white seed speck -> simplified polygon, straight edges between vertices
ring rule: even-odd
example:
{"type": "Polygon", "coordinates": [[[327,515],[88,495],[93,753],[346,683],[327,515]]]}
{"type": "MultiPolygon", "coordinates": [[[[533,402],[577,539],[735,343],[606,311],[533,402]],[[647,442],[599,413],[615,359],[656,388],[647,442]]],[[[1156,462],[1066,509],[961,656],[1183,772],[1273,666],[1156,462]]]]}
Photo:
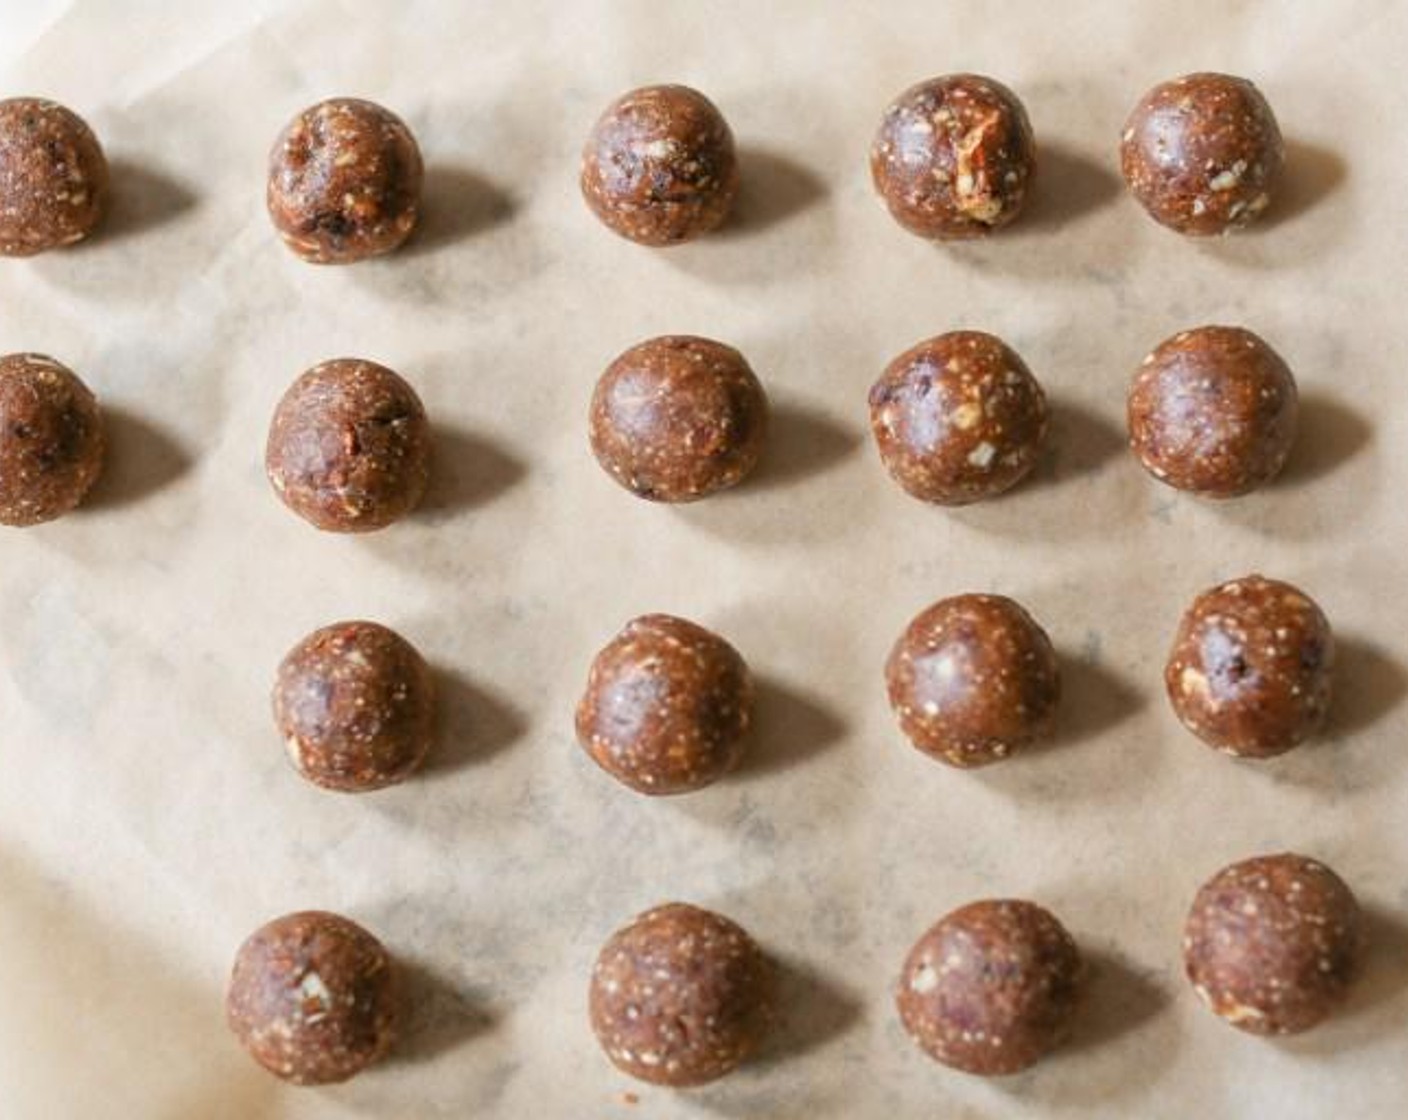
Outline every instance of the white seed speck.
{"type": "Polygon", "coordinates": [[[969,464],[980,469],[985,469],[990,466],[996,455],[996,448],[989,442],[983,441],[966,457],[969,464]]]}
{"type": "Polygon", "coordinates": [[[954,410],[952,419],[954,426],[966,430],[977,424],[982,419],[982,409],[978,404],[966,403],[954,410]]]}

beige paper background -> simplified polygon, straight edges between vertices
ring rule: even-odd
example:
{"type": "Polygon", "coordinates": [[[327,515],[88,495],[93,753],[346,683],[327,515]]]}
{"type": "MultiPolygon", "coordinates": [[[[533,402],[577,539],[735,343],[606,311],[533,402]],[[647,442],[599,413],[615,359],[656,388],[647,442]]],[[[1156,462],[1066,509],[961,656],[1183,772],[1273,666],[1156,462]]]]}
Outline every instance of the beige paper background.
{"type": "Polygon", "coordinates": [[[111,468],[90,506],[60,524],[0,536],[0,1111],[5,1118],[702,1117],[1393,1117],[1407,1112],[1408,872],[1402,487],[1408,479],[1402,315],[1408,9],[1393,3],[738,3],[353,3],[133,5],[77,0],[0,7],[0,87],[61,98],[94,123],[115,167],[117,206],[103,237],[71,252],[0,264],[0,350],[48,350],[82,373],[110,411],[111,468]],[[599,942],[635,911],[676,896],[732,914],[786,962],[788,1026],[767,1059],[708,1090],[676,1095],[628,1083],[603,1060],[584,1022],[584,983],[599,942]],[[1288,846],[1328,860],[1370,907],[1376,946],[1347,1013],[1298,1041],[1261,1042],[1224,1028],[1197,1005],[1178,974],[1179,925],[1196,884],[1232,858],[1288,846]],[[953,905],[987,895],[1028,895],[1061,914],[1096,965],[1075,1044],[1027,1075],[984,1083],[929,1064],[896,1027],[888,988],[912,939],[953,905]],[[733,639],[765,684],[753,759],[731,780],[682,800],[642,800],[599,775],[572,744],[570,713],[591,655],[628,617],[652,609],[689,615],[733,639]],[[1160,693],[1161,659],[1181,608],[1203,586],[1255,569],[1300,583],[1321,602],[1344,641],[1332,736],[1276,762],[1240,766],[1201,747],[1177,726],[1160,693]],[[220,991],[236,945],[269,916],[316,905],[362,920],[413,966],[413,1008],[398,1059],[342,1088],[290,1090],[255,1069],[224,1030],[220,991]],[[889,357],[923,337],[961,325],[1001,333],[1041,377],[1057,409],[1049,460],[1036,480],[1004,500],[958,513],[922,507],[886,480],[866,436],[865,390],[889,357]],[[885,704],[879,668],[893,636],[928,601],[963,590],[999,590],[1028,604],[1064,652],[1069,695],[1058,745],[978,774],[947,771],[902,745],[885,704]],[[663,331],[711,334],[742,347],[774,396],[776,437],[755,482],[686,510],[635,502],[593,465],[583,415],[596,373],[627,344],[663,331]],[[1213,320],[1260,330],[1298,371],[1305,402],[1303,435],[1284,483],[1232,505],[1206,505],[1159,488],[1122,451],[1123,392],[1139,357],[1174,330],[1213,320]],[[305,366],[346,353],[386,361],[417,384],[441,436],[433,500],[414,520],[363,540],[319,535],[278,505],[260,470],[265,426],[278,395],[305,366]],[[288,771],[266,709],[274,665],[308,629],[358,615],[395,625],[444,671],[447,734],[424,778],[364,799],[319,793],[288,771]],[[993,73],[1025,98],[1043,155],[1030,216],[989,244],[940,249],[901,233],[871,195],[864,158],[880,109],[910,81],[957,68],[993,73]],[[1127,108],[1154,81],[1200,67],[1248,74],[1268,93],[1290,142],[1290,183],[1262,230],[1225,242],[1193,244],[1155,228],[1120,191],[1112,151],[1127,108]],[[425,232],[413,249],[376,264],[317,270],[280,248],[261,209],[264,153],[285,118],[313,99],[351,92],[392,105],[417,132],[429,165],[425,232]],[[694,247],[646,252],[606,234],[576,197],[576,152],[599,108],[626,87],[666,79],[697,84],[721,105],[741,142],[745,187],[735,228],[694,247]]]}

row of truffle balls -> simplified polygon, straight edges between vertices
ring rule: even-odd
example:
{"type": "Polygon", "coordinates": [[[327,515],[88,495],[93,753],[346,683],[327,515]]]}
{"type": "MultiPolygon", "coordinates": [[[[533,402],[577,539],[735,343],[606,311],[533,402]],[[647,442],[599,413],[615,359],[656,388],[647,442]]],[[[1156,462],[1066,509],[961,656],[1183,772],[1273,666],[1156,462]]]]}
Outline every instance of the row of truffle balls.
{"type": "MultiPolygon", "coordinates": [[[[1020,357],[996,337],[978,331],[957,331],[924,341],[892,361],[869,392],[871,426],[883,464],[908,493],[934,503],[958,505],[998,496],[1035,468],[1050,422],[1045,392],[1020,357]]],[[[766,391],[742,355],[731,346],[694,336],[664,336],[636,344],[611,363],[596,383],[589,410],[589,442],[599,463],[621,485],[642,498],[668,502],[693,501],[737,484],[757,465],[765,446],[769,412],[766,391]]],[[[1142,362],[1128,394],[1129,443],[1144,466],[1166,484],[1221,499],[1243,494],[1273,479],[1288,458],[1297,425],[1297,384],[1287,364],[1260,337],[1242,328],[1207,326],[1179,333],[1160,345],[1142,362]]],[[[430,471],[431,434],[424,407],[412,387],[396,373],[368,360],[341,359],[320,363],[297,380],[277,405],[266,450],[268,476],[286,505],[320,529],[364,532],[382,528],[413,510],[425,493],[430,471]]],[[[76,506],[99,475],[103,450],[102,424],[94,396],[74,373],[41,354],[0,357],[0,524],[29,525],[53,519],[76,506]]]]}
{"type": "MultiPolygon", "coordinates": [[[[779,1005],[775,963],[747,931],[725,916],[685,903],[667,903],[642,914],[609,937],[596,959],[587,990],[589,1024],[607,1058],[622,1072],[647,1083],[670,1087],[697,1086],[719,1079],[765,1047],[787,1009],[779,1005]]],[[[971,902],[944,916],[918,939],[902,965],[893,996],[903,1027],[924,1052],[947,1067],[982,1076],[1008,1075],[1029,1068],[1077,1029],[1086,968],[1076,942],[1055,915],[1029,900],[996,899],[971,902]]],[[[1323,1020],[1344,997],[1359,970],[1364,938],[1362,913],[1350,888],[1328,866],[1306,856],[1284,853],[1244,859],[1221,870],[1197,891],[1183,929],[1182,954],[1185,974],[1200,999],[1223,1020],[1253,1035],[1301,1033],[1323,1020]]],[[[294,1084],[323,1084],[351,1078],[393,1048],[401,1003],[392,956],[375,936],[344,916],[310,910],[275,919],[254,932],[237,952],[226,998],[227,1018],[237,1037],[262,1066],[294,1084]]]]}
{"type": "MultiPolygon", "coordinates": [[[[649,795],[680,795],[702,789],[729,774],[743,758],[754,716],[754,683],[746,660],[725,638],[692,621],[658,612],[632,619],[593,657],[574,717],[578,744],[604,771],[632,790],[649,795]]],[[[1330,703],[1335,652],[1332,630],[1321,609],[1291,584],[1254,575],[1215,586],[1195,598],[1178,626],[1164,669],[1165,692],[1179,721],[1203,742],[1228,755],[1259,760],[1281,755],[1321,729],[1330,703]]],[[[899,729],[918,750],[953,767],[972,768],[1004,760],[1050,737],[1057,723],[1062,688],[1059,660],[1047,632],[1020,604],[1001,595],[961,594],[940,600],[919,613],[896,640],[884,665],[884,683],[899,729]]],[[[352,792],[374,790],[402,781],[419,767],[433,746],[435,697],[432,672],[410,641],[379,623],[356,620],[325,626],[300,641],[280,663],[272,699],[277,727],[296,770],[321,787],[352,792]]]]}
{"type": "MultiPolygon", "coordinates": [[[[1014,92],[992,78],[956,73],[918,83],[887,107],[871,148],[870,165],[875,188],[898,223],[917,236],[945,240],[979,237],[1018,219],[1037,169],[1036,146],[1027,113],[1014,92]]],[[[406,241],[417,225],[423,176],[422,154],[410,130],[397,115],[370,101],[336,97],[300,112],[280,133],[269,156],[266,208],[280,236],[298,256],[313,263],[349,263],[390,252],[406,241]]],[[[1155,220],[1184,234],[1219,234],[1252,221],[1267,208],[1285,158],[1282,138],[1271,108],[1251,82],[1225,75],[1199,72],[1154,87],[1136,105],[1121,136],[1120,165],[1129,189],[1155,220]]],[[[678,84],[633,89],[610,104],[592,129],[582,156],[580,187],[590,209],[612,231],[641,245],[664,246],[689,241],[723,224],[734,201],[741,175],[732,132],[718,108],[700,92],[678,84]]],[[[0,254],[24,256],[74,243],[92,233],[106,209],[110,174],[101,146],[86,122],[65,107],[43,99],[15,98],[0,102],[0,254]]]]}

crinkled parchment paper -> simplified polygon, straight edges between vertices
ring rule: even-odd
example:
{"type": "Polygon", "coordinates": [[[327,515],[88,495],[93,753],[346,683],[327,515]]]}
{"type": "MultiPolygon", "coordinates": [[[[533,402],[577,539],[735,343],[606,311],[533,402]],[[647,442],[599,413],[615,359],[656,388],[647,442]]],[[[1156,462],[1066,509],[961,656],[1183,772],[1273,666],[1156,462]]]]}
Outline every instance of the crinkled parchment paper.
{"type": "Polygon", "coordinates": [[[117,204],[103,236],[76,250],[0,264],[0,349],[51,351],[90,381],[112,420],[110,471],[86,509],[49,527],[0,533],[0,1106],[5,1120],[422,1117],[1398,1117],[1408,1110],[1408,797],[1403,487],[1408,481],[1404,290],[1408,7],[1380,2],[1004,3],[648,2],[123,4],[76,0],[0,7],[3,91],[56,96],[92,121],[114,164],[117,204]],[[678,1095],[628,1083],[601,1056],[585,1023],[585,983],[596,948],[618,923],[667,897],[712,905],[742,922],[785,963],[787,1027],[765,1058],[712,1088],[678,1095]],[[1179,927],[1195,886],[1230,859],[1288,847],[1321,857],[1342,872],[1370,910],[1375,948],[1346,1013],[1308,1036],[1274,1043],[1236,1034],[1199,1007],[1178,972],[1179,927]],[[897,1028],[889,989],[911,940],[952,906],[992,894],[1030,896],[1058,912],[1094,962],[1092,986],[1073,1045],[1026,1075],[985,1083],[930,1064],[897,1028]],[[717,787],[677,800],[635,797],[597,772],[572,743],[571,712],[591,654],[630,616],[654,609],[690,616],[730,637],[763,681],[760,728],[747,766],[717,787]],[[1343,639],[1338,699],[1327,739],[1263,765],[1234,764],[1182,732],[1161,696],[1161,662],[1180,611],[1202,587],[1256,569],[1300,584],[1321,602],[1343,639]],[[412,1009],[397,1059],[341,1088],[287,1089],[251,1064],[224,1028],[221,990],[236,945],[264,919],[305,906],[337,909],[367,924],[409,963],[412,1009]],[[887,359],[923,337],[962,325],[1002,334],[1044,382],[1056,410],[1049,458],[1033,481],[999,502],[947,513],[910,500],[884,477],[866,435],[865,391],[887,359]],[[1014,595],[1046,625],[1064,656],[1068,691],[1059,743],[980,773],[951,772],[904,746],[889,716],[879,673],[887,647],[913,613],[937,597],[970,589],[1014,595]],[[733,493],[679,510],[631,500],[590,460],[584,414],[595,376],[626,345],[665,331],[712,334],[747,353],[776,402],[775,438],[757,478],[733,493]],[[1237,503],[1206,505],[1155,485],[1122,449],[1123,391],[1142,354],[1173,331],[1213,320],[1262,332],[1300,376],[1304,431],[1283,483],[1237,503]],[[422,514],[370,538],[319,535],[279,506],[260,469],[267,417],[297,372],[336,354],[379,359],[417,385],[439,430],[438,480],[422,514]],[[357,615],[393,624],[433,659],[445,683],[445,736],[424,778],[362,798],[325,794],[292,775],[270,723],[267,694],[278,658],[310,628],[357,615]],[[963,68],[1007,81],[1030,107],[1043,164],[1029,216],[989,243],[939,248],[902,233],[871,195],[865,153],[882,107],[912,80],[963,68]],[[1285,197],[1258,231],[1195,244],[1156,228],[1120,190],[1114,153],[1125,112],[1153,82],[1202,67],[1249,75],[1267,92],[1290,143],[1285,197]],[[338,93],[376,98],[406,116],[428,158],[425,230],[410,250],[376,263],[319,270],[283,250],[262,213],[264,154],[283,122],[304,104],[338,93]],[[607,235],[577,198],[576,155],[599,108],[629,86],[665,79],[697,84],[721,105],[739,138],[745,184],[737,222],[722,236],[664,253],[607,235]]]}

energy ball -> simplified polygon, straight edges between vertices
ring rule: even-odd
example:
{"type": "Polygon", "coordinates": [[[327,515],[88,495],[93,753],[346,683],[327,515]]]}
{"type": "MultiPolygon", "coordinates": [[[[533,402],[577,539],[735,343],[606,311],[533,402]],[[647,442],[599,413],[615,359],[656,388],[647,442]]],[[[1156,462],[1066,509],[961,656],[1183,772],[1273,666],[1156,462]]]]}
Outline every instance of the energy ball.
{"type": "Polygon", "coordinates": [[[1284,753],[1315,733],[1323,722],[1330,702],[1335,646],[1329,622],[1318,606],[1298,588],[1286,583],[1253,575],[1219,585],[1197,597],[1182,618],[1164,672],[1166,691],[1177,716],[1188,730],[1219,751],[1239,757],[1268,758],[1284,753]]]}
{"type": "Polygon", "coordinates": [[[1283,140],[1270,106],[1251,81],[1218,73],[1195,73],[1156,86],[1141,99],[1126,122],[1121,142],[1121,168],[1127,186],[1151,217],[1161,224],[1188,236],[1218,235],[1253,222],[1268,206],[1284,162],[1283,140]]]}
{"type": "Polygon", "coordinates": [[[892,648],[884,668],[888,697],[904,734],[923,753],[958,768],[972,768],[999,761],[1046,736],[1051,731],[1062,690],[1057,656],[1046,633],[1019,604],[1001,595],[965,594],[938,601],[915,617],[892,648]]]}
{"type": "Polygon", "coordinates": [[[102,148],[87,123],[67,108],[52,101],[25,97],[0,101],[0,255],[22,257],[75,243],[92,233],[106,211],[109,188],[109,170],[102,148]]]}
{"type": "Polygon", "coordinates": [[[613,101],[594,125],[583,152],[580,185],[585,201],[596,216],[612,231],[636,243],[656,247],[683,243],[712,231],[725,220],[737,193],[739,176],[733,136],[720,111],[702,93],[681,85],[656,85],[634,90],[613,101]]]}
{"type": "Polygon", "coordinates": [[[304,777],[324,788],[349,792],[372,791],[402,781],[422,764],[433,739],[434,689],[430,669],[416,649],[396,632],[371,621],[341,622],[315,631],[291,650],[280,665],[273,694],[275,720],[293,765],[304,777]]]}
{"type": "Polygon", "coordinates": [[[416,226],[424,168],[418,145],[404,122],[389,110],[366,100],[338,98],[320,102],[299,113],[281,132],[270,153],[266,201],[271,220],[287,246],[304,261],[322,264],[351,263],[396,250],[416,226]]]}
{"type": "Polygon", "coordinates": [[[734,768],[741,756],[752,717],[754,690],[748,667],[739,653],[725,639],[694,623],[670,615],[654,614],[635,618],[595,656],[576,713],[576,733],[580,744],[599,766],[631,789],[651,796],[689,793],[713,783],[734,768]]]}
{"type": "Polygon", "coordinates": [[[321,530],[340,532],[365,532],[383,528],[412,511],[420,502],[428,485],[431,439],[429,424],[420,399],[408,383],[392,371],[371,361],[346,358],[323,362],[301,375],[283,396],[274,413],[266,448],[266,471],[273,487],[288,508],[321,530]]]}
{"type": "Polygon", "coordinates": [[[1326,865],[1304,856],[1287,853],[1246,859],[1226,867],[1199,889],[1188,916],[1183,941],[1185,973],[1200,998],[1214,1013],[1242,1031],[1260,1035],[1285,1035],[1305,1031],[1323,1020],[1344,997],[1357,972],[1364,938],[1360,908],[1350,888],[1326,865]]]}
{"type": "Polygon", "coordinates": [[[1017,485],[1035,466],[1050,422],[1044,392],[1021,358],[996,337],[979,331],[958,331],[931,338],[893,360],[869,391],[871,428],[883,463],[894,480],[912,496],[941,505],[959,506],[994,497],[1017,485]]]}
{"type": "Polygon", "coordinates": [[[1290,368],[1266,342],[1250,331],[1238,327],[1205,326],[1170,337],[1145,358],[1132,384],[1127,403],[1130,446],[1147,471],[1170,486],[1211,498],[1231,498],[1251,492],[1273,479],[1287,461],[1297,429],[1298,393],[1290,368]]]}
{"type": "Polygon", "coordinates": [[[256,930],[238,950],[226,997],[227,1020],[240,1042],[262,1066],[285,1080],[304,1086],[346,1081],[385,1055],[393,1043],[398,1012],[394,972],[387,949],[370,933],[347,918],[329,912],[307,911],[279,917],[256,930]]]}
{"type": "Polygon", "coordinates": [[[905,961],[895,1000],[905,1030],[930,1057],[950,1067],[981,1076],[1013,1074],[1031,1066],[1067,1037],[1084,978],[1084,964],[1071,936],[1054,915],[1032,902],[1017,900],[989,900],[970,903],[944,917],[920,938],[905,961]]]}
{"type": "Polygon", "coordinates": [[[596,960],[590,983],[589,1000],[591,1027],[608,1058],[621,1071],[644,1082],[671,1087],[697,1086],[725,1076],[755,1051],[773,1019],[774,968],[759,946],[741,927],[721,915],[684,903],[668,903],[639,916],[609,939],[596,960]]]}
{"type": "Polygon", "coordinates": [[[600,465],[625,488],[640,497],[663,502],[689,502],[737,484],[754,468],[762,452],[768,425],[768,403],[764,390],[743,356],[732,347],[707,339],[689,336],[665,336],[642,342],[615,359],[597,382],[590,409],[589,431],[592,450],[600,465]]]}
{"type": "Polygon", "coordinates": [[[102,421],[94,395],[75,373],[51,358],[31,352],[0,356],[0,524],[21,527],[51,521],[78,506],[101,472],[105,445],[102,421]]]}
{"type": "Polygon", "coordinates": [[[1021,210],[1035,172],[1036,151],[1032,131],[1024,106],[1010,89],[991,79],[969,73],[938,77],[912,86],[887,108],[871,149],[870,162],[873,184],[896,221],[910,232],[926,238],[949,240],[979,238],[1015,220],[1021,210]]]}

